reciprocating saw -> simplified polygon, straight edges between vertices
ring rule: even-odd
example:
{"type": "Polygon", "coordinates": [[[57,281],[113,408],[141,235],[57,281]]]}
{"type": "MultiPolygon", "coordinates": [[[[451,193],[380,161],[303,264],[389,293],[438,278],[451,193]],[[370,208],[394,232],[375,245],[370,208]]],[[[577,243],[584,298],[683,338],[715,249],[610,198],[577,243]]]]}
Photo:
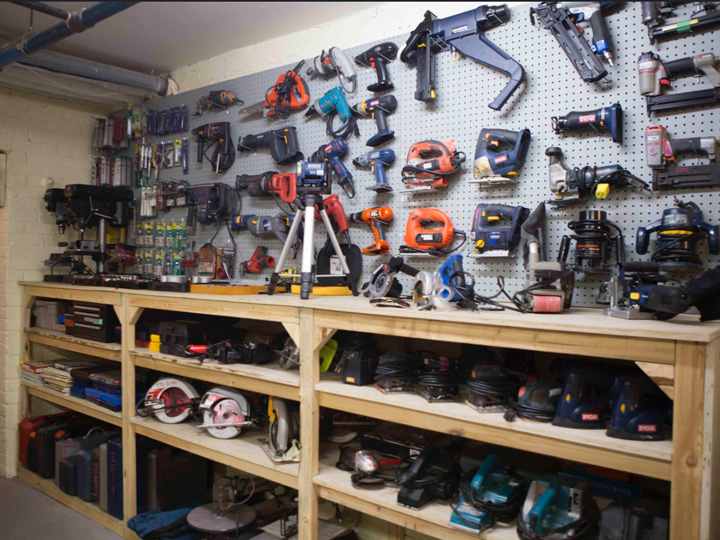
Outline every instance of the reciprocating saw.
{"type": "Polygon", "coordinates": [[[295,173],[278,173],[275,171],[269,171],[256,175],[249,175],[245,174],[236,176],[236,190],[247,190],[248,195],[252,197],[272,197],[279,196],[282,201],[293,203],[297,197],[297,181],[295,173]]]}
{"type": "Polygon", "coordinates": [[[295,127],[290,126],[285,128],[267,131],[256,135],[248,135],[239,139],[238,144],[238,150],[243,152],[256,150],[260,148],[268,148],[274,160],[279,164],[285,165],[290,164],[303,159],[303,155],[299,148],[297,135],[295,127]]]}
{"type": "Polygon", "coordinates": [[[442,19],[437,19],[433,13],[427,10],[424,19],[411,34],[400,55],[401,62],[417,67],[417,87],[414,99],[426,102],[435,100],[437,96],[435,84],[435,67],[434,54],[444,50],[449,50],[471,58],[484,65],[502,72],[510,76],[510,80],[502,91],[489,106],[493,109],[500,110],[524,80],[525,74],[523,67],[515,60],[485,37],[484,32],[497,26],[508,22],[510,18],[510,10],[507,5],[495,6],[484,5],[472,10],[442,19]]]}

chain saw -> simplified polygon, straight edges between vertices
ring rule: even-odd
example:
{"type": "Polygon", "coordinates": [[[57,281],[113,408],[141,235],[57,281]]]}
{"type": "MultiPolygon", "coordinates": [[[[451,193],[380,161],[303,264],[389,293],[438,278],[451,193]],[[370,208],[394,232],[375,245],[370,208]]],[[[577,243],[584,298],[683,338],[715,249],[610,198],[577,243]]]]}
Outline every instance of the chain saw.
{"type": "Polygon", "coordinates": [[[299,416],[298,405],[279,398],[270,397],[268,404],[268,412],[270,423],[267,439],[258,439],[263,448],[273,462],[300,462],[299,433],[299,416]]]}
{"type": "Polygon", "coordinates": [[[243,426],[252,424],[249,405],[245,397],[234,389],[225,387],[214,387],[204,394],[198,409],[203,412],[203,423],[197,427],[207,429],[209,434],[217,438],[224,439],[234,438],[240,434],[243,426]]]}
{"type": "Polygon", "coordinates": [[[201,98],[197,102],[197,112],[193,115],[197,117],[202,115],[205,110],[212,112],[223,110],[227,111],[229,107],[237,103],[244,104],[244,102],[237,97],[235,91],[219,90],[217,91],[210,91],[209,94],[201,98]]]}
{"type": "Polygon", "coordinates": [[[433,191],[439,188],[446,188],[448,177],[458,172],[466,157],[464,153],[457,150],[455,140],[442,141],[432,140],[415,142],[410,148],[406,164],[402,170],[402,179],[406,188],[400,193],[408,193],[433,191]]]}
{"type": "Polygon", "coordinates": [[[436,208],[419,208],[411,211],[406,225],[405,242],[398,250],[402,253],[411,254],[415,257],[441,257],[461,247],[462,243],[455,248],[451,247],[455,236],[463,236],[463,242],[467,235],[464,231],[456,230],[453,226],[450,219],[446,213],[436,208]]]}
{"type": "Polygon", "coordinates": [[[509,257],[520,240],[521,228],[530,213],[527,208],[520,206],[513,206],[498,204],[481,204],[476,207],[470,239],[472,246],[469,257],[474,258],[509,257]]]}
{"type": "Polygon", "coordinates": [[[151,412],[159,420],[164,423],[174,424],[184,422],[197,405],[200,396],[193,386],[185,379],[173,377],[163,377],[153,384],[147,392],[144,402],[144,408],[137,412],[151,412]]]}
{"type": "Polygon", "coordinates": [[[519,131],[491,128],[481,129],[475,152],[474,168],[474,179],[468,182],[484,185],[494,185],[513,184],[517,183],[517,177],[525,162],[529,148],[531,137],[531,133],[529,129],[519,131]]]}

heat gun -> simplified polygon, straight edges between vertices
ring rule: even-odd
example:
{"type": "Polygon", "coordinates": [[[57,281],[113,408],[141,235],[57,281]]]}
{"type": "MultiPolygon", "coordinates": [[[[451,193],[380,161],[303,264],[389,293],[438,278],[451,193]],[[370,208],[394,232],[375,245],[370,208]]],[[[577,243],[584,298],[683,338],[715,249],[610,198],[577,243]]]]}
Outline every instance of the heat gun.
{"type": "Polygon", "coordinates": [[[330,143],[320,146],[316,152],[312,154],[310,161],[315,162],[324,162],[328,163],[335,176],[336,182],[350,199],[355,197],[355,191],[352,174],[340,159],[347,153],[348,145],[345,139],[341,137],[336,137],[330,143]]]}
{"type": "Polygon", "coordinates": [[[397,99],[392,95],[385,95],[375,98],[369,99],[358,104],[352,108],[361,116],[368,117],[368,115],[376,121],[378,132],[365,142],[367,146],[376,147],[394,138],[394,131],[388,130],[387,116],[393,114],[397,106],[397,99]]]}
{"type": "Polygon", "coordinates": [[[235,159],[235,150],[231,141],[230,122],[218,122],[202,125],[192,130],[192,134],[197,138],[197,162],[202,163],[204,157],[212,164],[214,173],[223,173],[231,167],[235,159]],[[211,148],[214,148],[212,156],[208,157],[205,152],[211,148]]]}
{"type": "Polygon", "coordinates": [[[366,89],[371,92],[381,92],[393,89],[394,85],[390,80],[387,64],[393,61],[397,56],[398,52],[398,48],[396,44],[392,42],[385,42],[374,46],[354,58],[358,65],[375,68],[377,77],[377,82],[369,85],[366,89]]]}
{"type": "Polygon", "coordinates": [[[492,257],[508,257],[520,241],[520,234],[522,225],[530,213],[527,208],[520,206],[512,206],[500,204],[481,204],[476,207],[471,234],[472,249],[468,256],[473,258],[492,257]]]}
{"type": "Polygon", "coordinates": [[[360,212],[351,214],[347,217],[350,223],[357,223],[362,222],[368,224],[375,237],[375,243],[363,249],[362,252],[369,255],[380,255],[389,252],[390,248],[386,238],[385,230],[389,223],[393,218],[393,211],[389,206],[370,208],[360,212]]]}
{"type": "Polygon", "coordinates": [[[239,139],[238,146],[238,151],[247,151],[256,150],[260,148],[268,148],[273,158],[278,164],[287,165],[303,159],[303,153],[300,151],[295,127],[289,127],[268,131],[254,135],[248,135],[239,139]]]}
{"type": "Polygon", "coordinates": [[[381,149],[368,152],[357,157],[353,160],[353,164],[358,167],[365,168],[370,167],[375,175],[376,180],[376,184],[365,189],[377,192],[391,192],[392,188],[387,181],[386,172],[385,168],[391,165],[395,159],[395,152],[391,149],[381,149]]]}
{"type": "Polygon", "coordinates": [[[553,129],[556,134],[561,134],[567,132],[585,132],[610,133],[613,141],[622,145],[623,135],[623,112],[620,103],[616,103],[611,106],[589,111],[580,112],[574,111],[570,112],[563,116],[557,117],[551,117],[551,124],[553,129]]]}
{"type": "Polygon", "coordinates": [[[517,182],[516,178],[523,166],[529,149],[531,134],[529,129],[515,131],[493,128],[485,128],[480,131],[475,153],[474,168],[474,179],[468,182],[472,183],[498,185],[517,182]]]}

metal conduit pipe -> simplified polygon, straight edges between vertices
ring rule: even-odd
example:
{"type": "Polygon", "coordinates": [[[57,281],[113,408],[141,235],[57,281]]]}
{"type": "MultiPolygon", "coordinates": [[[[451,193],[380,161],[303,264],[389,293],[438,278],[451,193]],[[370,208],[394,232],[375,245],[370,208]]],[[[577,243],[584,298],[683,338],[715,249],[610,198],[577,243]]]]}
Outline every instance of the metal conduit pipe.
{"type": "Polygon", "coordinates": [[[39,2],[12,1],[11,3],[30,9],[55,17],[65,20],[68,20],[71,13],[63,9],[39,2]]]}

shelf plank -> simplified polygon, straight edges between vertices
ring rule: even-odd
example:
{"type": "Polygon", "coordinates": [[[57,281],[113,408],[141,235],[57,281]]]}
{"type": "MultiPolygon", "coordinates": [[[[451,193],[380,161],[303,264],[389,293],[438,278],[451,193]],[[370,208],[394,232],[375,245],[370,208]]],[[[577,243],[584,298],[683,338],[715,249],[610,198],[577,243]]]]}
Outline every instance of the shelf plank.
{"type": "Polygon", "coordinates": [[[629,441],[607,437],[604,430],[584,430],[558,427],[547,423],[531,422],[518,419],[513,422],[506,422],[501,413],[478,413],[464,403],[429,403],[422,397],[412,394],[383,394],[372,386],[357,386],[344,384],[338,380],[324,380],[316,385],[320,406],[357,413],[383,420],[476,440],[525,450],[537,453],[666,480],[670,479],[672,455],[672,441],[629,441]]]}
{"type": "Polygon", "coordinates": [[[298,490],[298,463],[284,463],[278,464],[271,461],[256,439],[265,437],[266,433],[252,428],[246,429],[239,437],[232,439],[217,439],[198,427],[198,422],[191,420],[178,424],[165,424],[152,417],[134,417],[131,421],[138,435],[142,435],[206,458],[293,488],[298,490]]]}
{"type": "Polygon", "coordinates": [[[89,518],[120,536],[126,535],[126,528],[123,522],[100,509],[97,504],[84,501],[78,497],[72,496],[65,493],[56,485],[52,479],[44,479],[30,471],[20,464],[18,464],[18,478],[24,482],[41,491],[61,503],[89,518]]]}
{"type": "Polygon", "coordinates": [[[122,305],[122,293],[119,289],[115,289],[106,287],[93,287],[55,283],[35,282],[21,282],[20,284],[25,286],[26,294],[30,296],[59,299],[72,301],[76,300],[81,301],[91,301],[95,303],[111,305],[117,306],[122,305]]]}
{"type": "Polygon", "coordinates": [[[227,365],[215,363],[210,361],[202,362],[196,359],[182,358],[177,356],[150,351],[146,348],[136,348],[131,351],[131,355],[134,359],[136,366],[147,368],[184,377],[201,380],[288,399],[299,401],[299,373],[297,369],[289,370],[282,369],[275,363],[266,365],[234,364],[227,365]]]}
{"type": "Polygon", "coordinates": [[[499,524],[480,535],[467,533],[450,527],[449,521],[453,512],[447,501],[433,501],[419,510],[410,509],[397,505],[397,496],[399,489],[391,486],[359,487],[353,485],[350,479],[350,473],[337,469],[334,465],[337,455],[337,450],[321,457],[319,474],[312,480],[318,489],[319,497],[343,505],[417,532],[446,540],[518,540],[514,524],[499,524]]]}
{"type": "Polygon", "coordinates": [[[120,412],[115,412],[100,406],[89,401],[61,393],[44,386],[23,381],[22,384],[26,387],[29,394],[62,407],[73,410],[111,424],[118,426],[122,426],[122,417],[120,412]]]}
{"type": "Polygon", "coordinates": [[[68,335],[60,332],[33,327],[25,330],[28,340],[31,342],[88,355],[119,362],[121,361],[121,343],[105,343],[68,335]]]}

